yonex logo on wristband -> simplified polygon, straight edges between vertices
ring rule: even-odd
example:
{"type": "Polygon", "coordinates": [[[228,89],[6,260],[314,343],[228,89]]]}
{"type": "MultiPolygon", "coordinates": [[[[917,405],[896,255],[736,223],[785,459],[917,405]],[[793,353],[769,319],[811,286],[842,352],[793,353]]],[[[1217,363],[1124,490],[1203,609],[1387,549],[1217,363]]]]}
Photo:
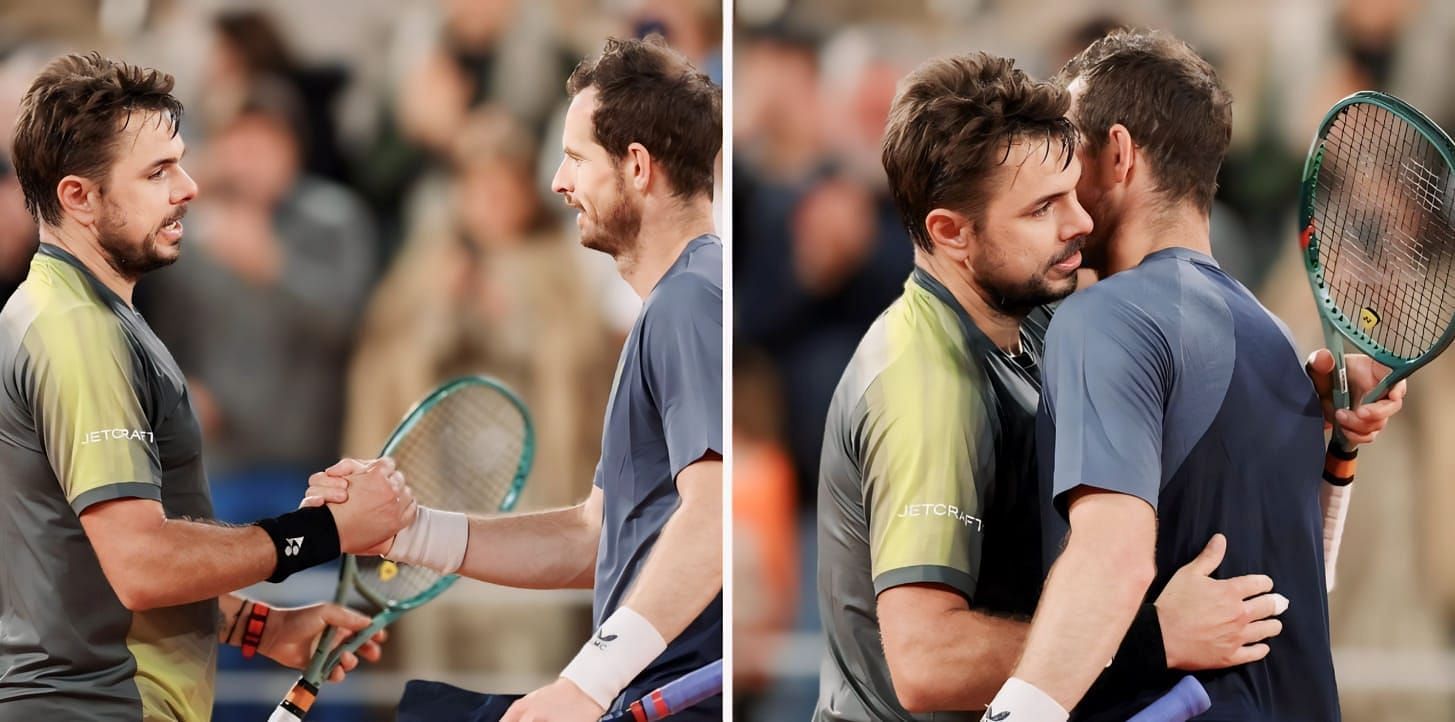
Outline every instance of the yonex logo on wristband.
{"type": "Polygon", "coordinates": [[[291,538],[287,538],[286,541],[285,555],[290,556],[296,556],[301,549],[304,537],[295,537],[291,538]]]}

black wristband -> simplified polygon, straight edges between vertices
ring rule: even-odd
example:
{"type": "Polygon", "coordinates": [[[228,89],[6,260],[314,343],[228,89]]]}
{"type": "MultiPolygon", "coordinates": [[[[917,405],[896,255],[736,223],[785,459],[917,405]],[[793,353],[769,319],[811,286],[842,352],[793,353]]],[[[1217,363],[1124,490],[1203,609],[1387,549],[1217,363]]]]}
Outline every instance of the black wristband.
{"type": "Polygon", "coordinates": [[[1124,639],[1117,652],[1118,661],[1128,666],[1129,670],[1135,678],[1155,680],[1167,675],[1168,663],[1160,623],[1155,605],[1150,602],[1141,605],[1124,639]]]}
{"type": "Polygon", "coordinates": [[[275,546],[276,564],[274,572],[267,581],[275,583],[281,582],[294,573],[336,559],[340,554],[340,540],[332,512],[323,506],[302,508],[273,518],[259,520],[255,524],[268,533],[275,546]]]}

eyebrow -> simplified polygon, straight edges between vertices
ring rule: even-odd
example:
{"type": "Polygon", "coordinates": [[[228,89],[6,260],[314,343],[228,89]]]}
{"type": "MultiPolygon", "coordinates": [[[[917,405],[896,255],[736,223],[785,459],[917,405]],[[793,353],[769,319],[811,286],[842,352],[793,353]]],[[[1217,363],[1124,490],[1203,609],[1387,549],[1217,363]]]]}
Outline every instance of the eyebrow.
{"type": "Polygon", "coordinates": [[[1036,199],[1035,201],[1025,207],[1028,210],[1033,210],[1048,202],[1055,200],[1068,194],[1070,191],[1060,191],[1045,195],[1036,199]]]}
{"type": "Polygon", "coordinates": [[[148,171],[166,165],[178,163],[186,155],[187,149],[184,145],[183,149],[177,156],[169,156],[153,161],[147,168],[148,171]]]}

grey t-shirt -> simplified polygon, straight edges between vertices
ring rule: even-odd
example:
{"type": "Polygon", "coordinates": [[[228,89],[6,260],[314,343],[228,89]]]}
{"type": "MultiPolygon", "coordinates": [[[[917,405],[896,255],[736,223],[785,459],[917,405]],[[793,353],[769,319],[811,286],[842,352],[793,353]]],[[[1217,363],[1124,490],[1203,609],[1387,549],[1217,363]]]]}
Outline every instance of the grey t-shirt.
{"type": "MultiPolygon", "coordinates": [[[[710,453],[722,454],[722,245],[714,235],[694,238],[648,296],[623,349],[606,412],[601,455],[593,484],[603,490],[604,516],[595,577],[594,624],[598,626],[623,602],[666,523],[679,504],[677,473],[710,453]]],[[[660,685],[722,656],[722,598],[720,594],[623,693],[617,703],[630,702],[660,685]]],[[[719,719],[722,713],[718,697],[673,719],[719,719]]]]}
{"type": "Polygon", "coordinates": [[[79,518],[92,505],[125,497],[158,500],[169,517],[211,518],[212,508],[201,456],[201,434],[189,402],[183,374],[140,315],[93,277],[77,259],[55,246],[41,244],[27,278],[0,314],[0,535],[0,722],[56,719],[119,722],[146,719],[205,720],[211,715],[216,649],[217,603],[211,600],[133,613],[123,606],[107,580],[79,518]]]}

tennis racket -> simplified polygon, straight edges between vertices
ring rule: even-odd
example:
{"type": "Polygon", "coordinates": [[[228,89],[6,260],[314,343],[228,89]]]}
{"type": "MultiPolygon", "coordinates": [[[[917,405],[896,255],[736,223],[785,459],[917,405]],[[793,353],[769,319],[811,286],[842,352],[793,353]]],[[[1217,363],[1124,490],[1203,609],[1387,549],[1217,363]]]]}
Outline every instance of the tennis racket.
{"type": "Polygon", "coordinates": [[[1201,683],[1191,675],[1185,677],[1166,694],[1129,719],[1128,722],[1184,722],[1211,709],[1210,698],[1201,683]]]}
{"type": "MultiPolygon", "coordinates": [[[[419,503],[434,508],[481,514],[505,512],[514,507],[532,464],[535,437],[527,408],[515,394],[498,382],[484,377],[467,377],[448,382],[425,397],[409,411],[384,446],[380,455],[393,457],[419,503]]],[[[352,591],[365,600],[373,623],[331,652],[336,629],[326,629],[307,668],[271,715],[268,722],[299,722],[306,716],[318,695],[321,682],[327,678],[345,652],[353,652],[380,630],[405,613],[439,596],[458,578],[421,567],[400,564],[377,557],[344,556],[334,602],[343,605],[352,591]]]]}
{"type": "MultiPolygon", "coordinates": [[[[1302,178],[1299,243],[1322,323],[1325,341],[1335,360],[1333,395],[1336,408],[1350,408],[1344,341],[1392,370],[1360,403],[1371,403],[1445,350],[1455,334],[1455,192],[1455,147],[1448,135],[1418,110],[1395,97],[1364,90],[1337,102],[1324,118],[1309,151],[1302,178]]],[[[1352,478],[1353,460],[1336,452],[1346,447],[1341,429],[1335,424],[1326,469],[1344,468],[1336,477],[1352,478]]]]}
{"type": "Polygon", "coordinates": [[[723,685],[723,663],[721,659],[693,671],[659,688],[622,711],[602,718],[601,722],[654,722],[682,711],[721,693],[723,685]]]}

